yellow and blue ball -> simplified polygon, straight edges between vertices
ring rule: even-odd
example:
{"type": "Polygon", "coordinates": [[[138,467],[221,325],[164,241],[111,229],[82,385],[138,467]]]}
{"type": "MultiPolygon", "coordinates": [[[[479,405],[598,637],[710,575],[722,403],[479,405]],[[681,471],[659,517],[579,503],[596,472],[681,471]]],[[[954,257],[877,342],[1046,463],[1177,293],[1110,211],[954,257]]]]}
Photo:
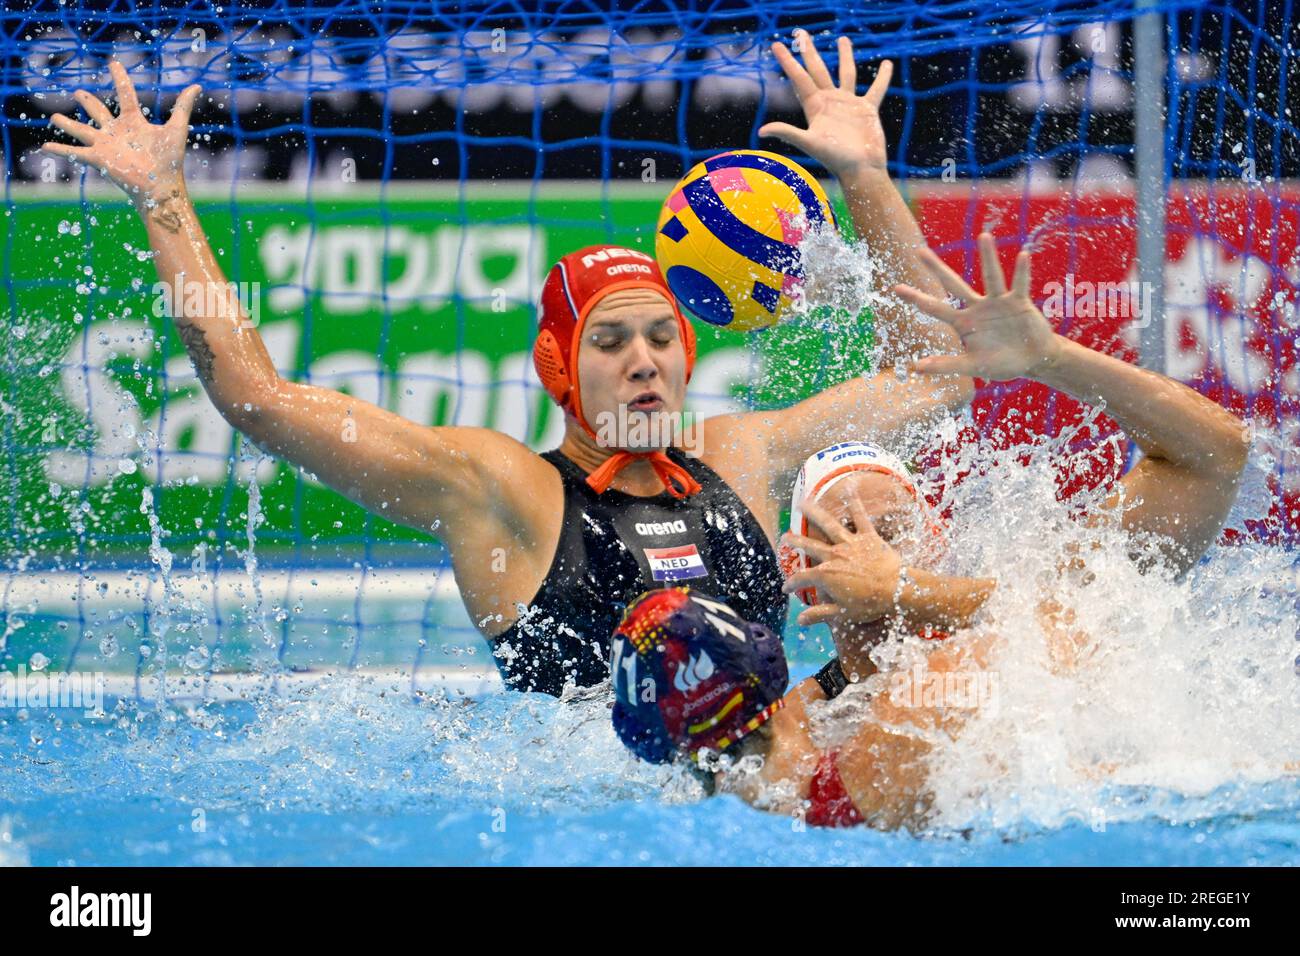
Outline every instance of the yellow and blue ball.
{"type": "Polygon", "coordinates": [[[828,198],[815,177],[797,163],[769,151],[734,150],[709,158],[693,167],[672,190],[661,211],[656,232],[656,256],[667,283],[683,310],[703,322],[743,331],[769,326],[780,320],[800,294],[804,277],[798,245],[809,229],[836,222],[828,198]]]}

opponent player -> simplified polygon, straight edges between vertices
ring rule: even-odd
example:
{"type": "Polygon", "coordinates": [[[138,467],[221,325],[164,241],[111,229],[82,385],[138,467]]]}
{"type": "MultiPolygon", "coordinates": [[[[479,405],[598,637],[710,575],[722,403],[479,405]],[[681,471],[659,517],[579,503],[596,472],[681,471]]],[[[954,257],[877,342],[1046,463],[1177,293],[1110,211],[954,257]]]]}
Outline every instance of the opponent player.
{"type": "MultiPolygon", "coordinates": [[[[821,533],[791,533],[783,541],[815,562],[788,577],[788,591],[814,589],[821,602],[801,614],[800,623],[830,622],[840,660],[786,694],[785,662],[771,651],[775,641],[763,624],[747,621],[722,602],[680,590],[652,592],[631,606],[614,639],[615,727],[623,741],[643,758],[659,762],[709,752],[763,757],[757,772],[736,761],[718,770],[709,783],[776,812],[806,812],[808,822],[821,825],[923,826],[929,810],[927,759],[937,742],[960,733],[969,709],[934,705],[912,687],[914,673],[880,674],[867,701],[845,743],[832,753],[815,745],[805,706],[841,693],[851,677],[868,678],[878,670],[869,652],[895,628],[964,627],[980,609],[996,582],[942,577],[925,568],[936,529],[903,464],[879,447],[849,442],[825,450],[807,464],[794,505],[821,533]]],[[[948,293],[968,304],[960,309],[911,288],[899,289],[905,298],[951,325],[963,337],[964,355],[926,359],[917,368],[931,374],[970,374],[995,381],[1030,377],[1108,411],[1144,453],[1091,523],[1117,522],[1139,545],[1132,553],[1144,571],[1157,562],[1180,573],[1190,567],[1215,540],[1234,500],[1248,453],[1247,429],[1237,417],[1186,386],[1057,336],[1029,297],[1028,254],[1020,252],[1011,289],[1005,286],[991,235],[979,239],[986,293],[979,296],[934,255],[924,260],[948,293]]],[[[1038,609],[1049,659],[1059,672],[1074,668],[1093,639],[1073,626],[1069,611],[1049,599],[1038,609]]],[[[984,630],[933,644],[923,670],[930,677],[970,668],[983,671],[999,638],[984,630]]]]}
{"type": "MultiPolygon", "coordinates": [[[[889,438],[907,426],[963,405],[973,392],[969,376],[899,382],[891,371],[841,384],[785,410],[714,417],[690,447],[703,447],[703,457],[690,459],[674,446],[617,447],[601,441],[592,425],[615,420],[614,436],[664,431],[629,427],[646,416],[681,412],[694,359],[693,335],[650,257],[629,249],[594,247],[567,255],[551,270],[542,293],[535,363],[542,381],[567,415],[561,447],[541,457],[505,434],[481,428],[425,427],[351,396],[282,378],[237,300],[204,312],[217,297],[173,295],[174,303],[203,299],[199,310],[172,316],[204,387],[223,417],[251,440],[385,518],[438,533],[447,546],[463,599],[511,688],[560,694],[566,683],[589,686],[608,677],[608,637],[629,599],[665,580],[687,580],[733,600],[741,612],[780,631],[787,605],[774,549],[779,507],[804,457],[846,430],[889,438]]],[[[178,289],[197,282],[220,290],[227,285],[187,194],[182,171],[189,115],[200,92],[196,85],[183,90],[166,125],[148,123],[123,66],[112,63],[119,115],[84,90],[75,95],[95,126],[55,114],[51,122],[84,145],[47,144],[45,149],[99,169],[129,194],[146,227],[160,281],[178,289]]],[[[881,258],[885,274],[940,293],[915,256],[924,243],[909,210],[889,179],[878,110],[892,71],[885,61],[867,93],[858,97],[852,47],[841,37],[838,87],[806,34],[800,35],[806,69],[779,43],[773,48],[804,106],[807,130],[776,123],[763,128],[812,154],[839,177],[858,233],[881,258]]],[[[901,303],[877,311],[878,333],[893,349],[882,361],[886,369],[901,352],[955,351],[957,338],[946,326],[921,320],[901,303]]]]}

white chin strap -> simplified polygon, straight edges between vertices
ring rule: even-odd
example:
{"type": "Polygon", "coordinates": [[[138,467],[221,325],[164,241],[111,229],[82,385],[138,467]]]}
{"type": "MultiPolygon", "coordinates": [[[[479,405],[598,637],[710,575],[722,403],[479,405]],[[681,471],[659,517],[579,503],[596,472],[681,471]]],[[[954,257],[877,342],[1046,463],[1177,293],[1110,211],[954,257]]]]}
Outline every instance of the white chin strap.
{"type": "MultiPolygon", "coordinates": [[[[908,486],[918,501],[922,501],[911,474],[903,460],[877,445],[864,442],[850,441],[833,445],[810,456],[800,470],[792,492],[790,531],[807,536],[808,526],[802,509],[806,500],[818,501],[834,484],[853,472],[868,471],[890,474],[908,486]]],[[[778,556],[784,573],[788,576],[809,566],[807,557],[803,550],[782,545],[778,556]]],[[[800,589],[798,595],[805,604],[811,606],[817,603],[815,589],[800,589]]]]}

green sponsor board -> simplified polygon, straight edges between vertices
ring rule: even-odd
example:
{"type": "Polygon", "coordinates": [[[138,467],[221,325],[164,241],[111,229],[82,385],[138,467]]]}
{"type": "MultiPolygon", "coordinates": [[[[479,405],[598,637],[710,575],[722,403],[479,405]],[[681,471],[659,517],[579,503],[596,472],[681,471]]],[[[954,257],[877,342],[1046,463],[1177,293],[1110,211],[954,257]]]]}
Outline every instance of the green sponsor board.
{"type": "MultiPolygon", "coordinates": [[[[242,442],[206,399],[165,311],[141,222],[119,194],[104,191],[84,199],[69,193],[31,192],[12,196],[2,262],[10,315],[4,371],[4,542],[10,560],[28,557],[41,564],[104,559],[148,560],[151,541],[165,546],[181,561],[206,561],[247,546],[250,483],[257,474],[257,550],[263,554],[291,552],[305,562],[349,558],[377,544],[390,553],[437,560],[433,535],[395,526],[242,442]]],[[[594,242],[615,242],[650,251],[662,188],[603,190],[599,184],[548,188],[483,184],[468,190],[365,188],[311,195],[270,186],[198,198],[197,207],[211,244],[282,374],[376,402],[422,424],[492,426],[541,450],[558,444],[564,421],[535,383],[530,360],[534,298],[548,265],[561,254],[594,242]]],[[[782,406],[861,371],[871,332],[865,319],[836,326],[789,325],[749,335],[699,327],[699,354],[689,408],[701,416],[744,407],[782,406]]]]}

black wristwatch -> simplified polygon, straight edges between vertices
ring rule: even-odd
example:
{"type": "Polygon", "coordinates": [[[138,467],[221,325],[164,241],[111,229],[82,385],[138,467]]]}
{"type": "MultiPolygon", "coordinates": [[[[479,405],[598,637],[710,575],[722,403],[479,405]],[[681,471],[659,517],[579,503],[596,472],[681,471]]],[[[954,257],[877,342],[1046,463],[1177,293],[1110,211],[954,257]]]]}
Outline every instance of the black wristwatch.
{"type": "Polygon", "coordinates": [[[828,699],[833,699],[841,693],[848,686],[849,681],[842,669],[839,658],[835,656],[824,667],[814,674],[814,679],[819,685],[828,699]]]}

